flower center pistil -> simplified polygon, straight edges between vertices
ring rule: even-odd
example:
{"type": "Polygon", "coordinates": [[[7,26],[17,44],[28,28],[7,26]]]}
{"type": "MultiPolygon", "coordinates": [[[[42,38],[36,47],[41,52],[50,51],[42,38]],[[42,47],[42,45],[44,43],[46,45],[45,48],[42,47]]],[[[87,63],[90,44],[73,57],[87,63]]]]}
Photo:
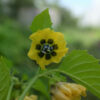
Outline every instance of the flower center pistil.
{"type": "Polygon", "coordinates": [[[53,51],[53,47],[52,46],[48,44],[44,44],[42,47],[41,52],[45,54],[49,54],[53,51]]]}
{"type": "Polygon", "coordinates": [[[54,51],[58,49],[58,45],[53,43],[55,42],[51,39],[47,39],[49,40],[47,41],[44,39],[43,39],[39,42],[41,43],[36,45],[36,49],[40,51],[39,53],[38,51],[38,55],[41,59],[44,55],[46,60],[52,59],[51,58],[52,56],[56,56],[58,54],[54,51]]]}

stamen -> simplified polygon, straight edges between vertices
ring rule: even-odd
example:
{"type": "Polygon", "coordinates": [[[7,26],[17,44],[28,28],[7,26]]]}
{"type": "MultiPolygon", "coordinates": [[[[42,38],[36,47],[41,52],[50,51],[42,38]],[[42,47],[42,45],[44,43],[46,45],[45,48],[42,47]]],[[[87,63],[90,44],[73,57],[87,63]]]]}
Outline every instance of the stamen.
{"type": "Polygon", "coordinates": [[[56,56],[57,54],[57,53],[53,51],[51,54],[52,56],[56,56]]]}
{"type": "Polygon", "coordinates": [[[47,40],[43,39],[39,42],[42,44],[46,43],[46,41],[47,40]]]}
{"type": "Polygon", "coordinates": [[[53,42],[52,38],[51,40],[50,38],[48,41],[49,44],[52,44],[53,42]]]}
{"type": "Polygon", "coordinates": [[[41,49],[41,45],[39,44],[37,44],[36,47],[37,50],[40,50],[41,49]]]}
{"type": "Polygon", "coordinates": [[[44,55],[44,53],[40,52],[38,54],[41,59],[44,55]]]}
{"type": "Polygon", "coordinates": [[[53,47],[54,50],[58,49],[58,45],[56,44],[54,44],[53,47]]]}

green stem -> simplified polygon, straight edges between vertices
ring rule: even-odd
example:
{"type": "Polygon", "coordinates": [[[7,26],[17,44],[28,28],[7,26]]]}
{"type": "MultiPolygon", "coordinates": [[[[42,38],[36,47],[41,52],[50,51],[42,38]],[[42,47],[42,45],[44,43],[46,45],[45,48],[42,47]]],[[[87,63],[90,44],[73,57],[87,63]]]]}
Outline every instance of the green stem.
{"type": "Polygon", "coordinates": [[[36,75],[34,76],[36,77],[32,77],[34,78],[29,82],[28,86],[27,86],[22,94],[19,98],[18,100],[23,100],[26,94],[35,82],[37,79],[43,76],[52,72],[52,71],[56,71],[58,70],[53,70],[45,72],[44,73],[39,75],[39,73],[40,69],[39,69],[36,75]]]}
{"type": "Polygon", "coordinates": [[[5,100],[11,100],[10,96],[11,98],[11,94],[14,84],[13,80],[10,87],[10,88],[8,92],[7,99],[5,100]]]}
{"type": "Polygon", "coordinates": [[[58,72],[60,71],[56,69],[52,69],[54,70],[47,71],[39,75],[39,77],[41,77],[47,75],[48,75],[53,72],[58,72]]]}
{"type": "Polygon", "coordinates": [[[39,77],[38,75],[40,70],[41,69],[39,69],[36,75],[35,74],[35,78],[34,76],[33,78],[29,83],[27,87],[25,89],[21,96],[20,96],[18,100],[23,100],[26,94],[35,82],[39,77]]]}

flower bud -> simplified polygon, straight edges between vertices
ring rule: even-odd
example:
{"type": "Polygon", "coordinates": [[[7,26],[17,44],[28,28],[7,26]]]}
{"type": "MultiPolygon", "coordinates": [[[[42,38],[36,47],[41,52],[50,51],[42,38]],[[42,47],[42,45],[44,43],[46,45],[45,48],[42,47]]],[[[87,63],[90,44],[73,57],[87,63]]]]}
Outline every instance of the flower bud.
{"type": "Polygon", "coordinates": [[[84,96],[85,98],[86,94],[86,88],[83,86],[78,84],[72,83],[60,82],[56,84],[55,87],[54,86],[51,90],[52,98],[52,100],[81,100],[81,96],[84,96]]]}

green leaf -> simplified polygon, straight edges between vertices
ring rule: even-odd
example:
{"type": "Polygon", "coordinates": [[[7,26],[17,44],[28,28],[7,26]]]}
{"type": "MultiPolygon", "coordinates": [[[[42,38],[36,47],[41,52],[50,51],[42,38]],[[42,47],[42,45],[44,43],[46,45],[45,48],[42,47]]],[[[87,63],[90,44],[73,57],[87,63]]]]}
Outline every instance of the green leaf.
{"type": "Polygon", "coordinates": [[[49,100],[50,98],[49,87],[49,83],[48,79],[47,79],[43,77],[43,78],[37,80],[34,85],[33,88],[40,92],[41,93],[45,96],[47,96],[45,97],[49,100]]]}
{"type": "Polygon", "coordinates": [[[9,69],[6,62],[8,61],[6,60],[5,62],[5,58],[1,57],[0,58],[0,100],[6,100],[8,92],[10,85],[10,76],[9,69]]]}
{"type": "Polygon", "coordinates": [[[12,68],[13,64],[11,61],[5,58],[3,58],[2,61],[2,63],[5,63],[8,68],[12,68]]]}
{"type": "Polygon", "coordinates": [[[87,53],[88,52],[81,50],[83,51],[79,50],[74,50],[76,51],[72,51],[69,55],[68,54],[60,66],[59,71],[60,72],[61,72],[69,76],[75,81],[80,84],[84,85],[89,91],[95,95],[100,98],[100,68],[99,61],[95,58],[87,53]]]}
{"type": "Polygon", "coordinates": [[[42,13],[41,13],[35,17],[30,28],[31,28],[32,32],[35,32],[42,29],[47,28],[51,28],[52,24],[49,13],[49,9],[44,10],[42,13]]]}

